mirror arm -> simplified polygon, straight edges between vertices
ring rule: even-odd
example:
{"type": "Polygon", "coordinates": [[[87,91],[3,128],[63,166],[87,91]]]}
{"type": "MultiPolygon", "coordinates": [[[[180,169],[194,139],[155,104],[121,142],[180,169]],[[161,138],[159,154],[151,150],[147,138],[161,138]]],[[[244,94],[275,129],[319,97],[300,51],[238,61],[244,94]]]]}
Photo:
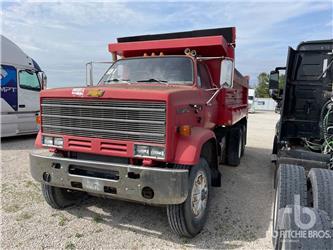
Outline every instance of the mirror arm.
{"type": "Polygon", "coordinates": [[[212,104],[211,105],[212,99],[213,101],[218,94],[223,88],[223,87],[220,88],[217,89],[217,90],[212,96],[206,103],[207,106],[211,106],[212,104]]]}

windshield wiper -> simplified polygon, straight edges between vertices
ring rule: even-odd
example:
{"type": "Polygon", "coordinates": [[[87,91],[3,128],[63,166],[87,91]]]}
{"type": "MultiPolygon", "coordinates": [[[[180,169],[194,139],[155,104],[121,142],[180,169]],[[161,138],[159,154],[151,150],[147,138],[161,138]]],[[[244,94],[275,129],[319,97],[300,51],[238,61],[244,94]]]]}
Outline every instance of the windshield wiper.
{"type": "Polygon", "coordinates": [[[165,80],[160,80],[152,78],[144,80],[139,80],[135,82],[156,82],[166,84],[169,82],[165,80]]]}
{"type": "Polygon", "coordinates": [[[125,82],[123,81],[128,82],[131,80],[127,79],[119,79],[115,78],[113,79],[109,79],[104,81],[104,83],[109,82],[125,82]]]}

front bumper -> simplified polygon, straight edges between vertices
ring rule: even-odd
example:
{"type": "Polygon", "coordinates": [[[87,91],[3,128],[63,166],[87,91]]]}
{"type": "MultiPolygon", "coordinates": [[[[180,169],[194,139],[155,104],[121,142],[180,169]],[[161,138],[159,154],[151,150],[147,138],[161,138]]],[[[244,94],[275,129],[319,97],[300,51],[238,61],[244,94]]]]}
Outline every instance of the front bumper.
{"type": "Polygon", "coordinates": [[[42,154],[30,153],[30,168],[32,176],[36,181],[59,187],[84,191],[90,193],[106,195],[111,197],[150,204],[162,205],[169,204],[178,204],[182,203],[186,200],[188,192],[188,170],[184,169],[172,169],[164,168],[144,167],[114,163],[56,157],[48,153],[42,154]],[[95,172],[98,173],[113,173],[116,178],[93,177],[88,173],[95,172]],[[145,198],[143,194],[148,188],[153,190],[153,198],[145,198]],[[88,169],[91,170],[87,172],[77,171],[72,173],[72,168],[81,169],[88,169]]]}

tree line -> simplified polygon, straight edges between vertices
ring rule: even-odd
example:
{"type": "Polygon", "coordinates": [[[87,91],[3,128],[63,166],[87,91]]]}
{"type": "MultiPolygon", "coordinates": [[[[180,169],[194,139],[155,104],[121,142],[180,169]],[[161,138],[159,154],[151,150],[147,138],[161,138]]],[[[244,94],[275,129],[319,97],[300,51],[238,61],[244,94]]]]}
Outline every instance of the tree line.
{"type": "MultiPolygon", "coordinates": [[[[255,88],[255,96],[261,98],[268,98],[270,97],[269,92],[269,74],[265,72],[263,72],[259,74],[257,78],[258,81],[255,88]]],[[[279,81],[279,88],[283,88],[285,81],[285,76],[284,74],[280,74],[279,81]]]]}

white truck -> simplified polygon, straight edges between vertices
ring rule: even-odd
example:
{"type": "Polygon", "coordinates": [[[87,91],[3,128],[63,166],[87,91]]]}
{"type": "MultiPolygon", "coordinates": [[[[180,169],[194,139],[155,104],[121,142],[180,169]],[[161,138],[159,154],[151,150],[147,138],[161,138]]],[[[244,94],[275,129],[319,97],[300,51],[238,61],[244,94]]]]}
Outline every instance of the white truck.
{"type": "Polygon", "coordinates": [[[1,42],[1,74],[0,78],[1,86],[1,137],[6,137],[27,134],[34,134],[38,132],[38,125],[36,121],[36,118],[39,112],[39,93],[41,89],[46,87],[46,76],[37,63],[20,49],[17,45],[4,36],[0,34],[1,42]]]}
{"type": "Polygon", "coordinates": [[[248,105],[249,113],[254,113],[255,111],[255,89],[249,89],[248,92],[248,105]]]}

